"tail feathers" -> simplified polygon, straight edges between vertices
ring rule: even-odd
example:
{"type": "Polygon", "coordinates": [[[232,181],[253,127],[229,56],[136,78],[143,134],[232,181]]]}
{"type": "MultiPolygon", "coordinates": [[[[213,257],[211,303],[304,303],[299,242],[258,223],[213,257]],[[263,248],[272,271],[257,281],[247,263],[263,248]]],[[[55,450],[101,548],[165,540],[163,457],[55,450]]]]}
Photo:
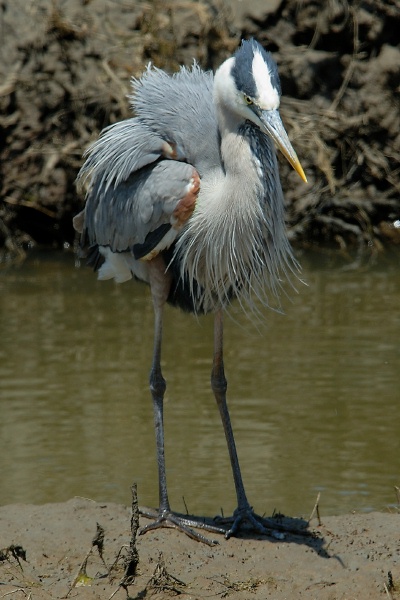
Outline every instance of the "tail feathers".
{"type": "Polygon", "coordinates": [[[123,255],[117,253],[113,253],[109,248],[99,247],[99,251],[105,259],[105,261],[98,271],[98,280],[108,280],[113,278],[118,283],[124,283],[132,278],[132,273],[123,255]]]}

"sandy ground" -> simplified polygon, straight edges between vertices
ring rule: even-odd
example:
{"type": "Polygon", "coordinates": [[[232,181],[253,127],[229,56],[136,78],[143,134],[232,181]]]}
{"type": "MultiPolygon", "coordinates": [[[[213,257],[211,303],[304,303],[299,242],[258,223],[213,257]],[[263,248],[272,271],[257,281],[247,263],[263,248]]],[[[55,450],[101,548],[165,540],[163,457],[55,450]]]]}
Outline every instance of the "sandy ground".
{"type": "Polygon", "coordinates": [[[124,573],[124,560],[130,540],[131,508],[111,503],[100,503],[81,498],[75,498],[63,503],[42,505],[13,505],[0,507],[0,598],[43,600],[50,598],[150,598],[163,598],[178,595],[188,599],[229,598],[233,600],[273,598],[277,600],[302,598],[324,600],[364,600],[384,598],[400,599],[400,556],[399,513],[352,514],[338,517],[314,518],[309,526],[312,536],[287,535],[284,540],[251,535],[227,540],[221,537],[219,545],[210,547],[195,541],[172,529],[162,529],[138,537],[139,569],[134,583],[125,590],[119,586],[124,573]],[[97,547],[91,547],[98,522],[104,529],[103,564],[97,547]],[[154,585],[154,572],[159,585],[154,585]]]}

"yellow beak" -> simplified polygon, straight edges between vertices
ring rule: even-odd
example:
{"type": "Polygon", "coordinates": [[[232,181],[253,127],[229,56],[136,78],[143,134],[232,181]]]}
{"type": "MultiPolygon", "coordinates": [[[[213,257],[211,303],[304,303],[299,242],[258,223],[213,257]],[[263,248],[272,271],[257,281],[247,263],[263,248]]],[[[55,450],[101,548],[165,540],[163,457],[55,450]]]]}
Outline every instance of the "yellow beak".
{"type": "Polygon", "coordinates": [[[304,182],[308,182],[306,176],[295,151],[292,146],[282,122],[279,112],[276,110],[270,110],[266,111],[262,111],[259,115],[260,121],[262,125],[262,130],[269,135],[288,161],[304,182]]]}

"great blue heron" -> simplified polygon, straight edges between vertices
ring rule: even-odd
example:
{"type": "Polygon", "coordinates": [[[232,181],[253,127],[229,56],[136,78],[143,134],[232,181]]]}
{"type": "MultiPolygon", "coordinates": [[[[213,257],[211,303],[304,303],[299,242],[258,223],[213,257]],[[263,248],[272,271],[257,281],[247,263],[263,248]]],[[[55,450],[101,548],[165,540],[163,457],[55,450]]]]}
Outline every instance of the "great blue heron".
{"type": "Polygon", "coordinates": [[[199,527],[231,536],[246,522],[263,534],[270,531],[270,523],[254,513],[247,499],[241,475],[226,399],[227,384],[223,364],[223,312],[233,298],[254,309],[254,298],[269,305],[269,295],[278,297],[283,279],[298,268],[285,232],[284,205],[273,141],[305,182],[305,175],[284,128],[278,111],[281,92],[277,67],[271,55],[255,40],[243,41],[234,55],[226,60],[215,73],[205,72],[195,63],[190,70],[184,67],[171,76],[150,66],[139,80],[133,79],[132,104],[136,117],[108,126],[91,148],[79,175],[80,180],[90,179],[85,208],[74,220],[75,228],[81,232],[81,246],[92,248],[92,262],[98,269],[98,277],[123,282],[135,277],[150,285],[155,314],[154,349],[150,377],[150,386],[154,409],[159,482],[159,511],[144,513],[156,519],[141,532],[161,526],[173,526],[202,541],[213,543],[190,527],[199,527]],[[229,529],[219,525],[209,527],[171,511],[167,490],[164,453],[163,401],[166,385],[161,369],[161,355],[163,308],[166,302],[197,314],[211,312],[215,313],[214,348],[211,383],[220,413],[228,446],[238,504],[229,529]]]}

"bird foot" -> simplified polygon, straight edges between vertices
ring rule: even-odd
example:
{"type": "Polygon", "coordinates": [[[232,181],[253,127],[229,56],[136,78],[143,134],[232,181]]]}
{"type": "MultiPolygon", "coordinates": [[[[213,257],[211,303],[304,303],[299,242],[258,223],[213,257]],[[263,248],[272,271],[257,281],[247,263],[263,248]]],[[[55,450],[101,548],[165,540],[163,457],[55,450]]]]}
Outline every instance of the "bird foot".
{"type": "Polygon", "coordinates": [[[218,540],[210,539],[198,532],[194,531],[193,527],[214,533],[222,534],[226,535],[226,529],[215,525],[208,524],[202,520],[178,514],[168,510],[164,511],[157,511],[153,509],[143,508],[139,508],[140,515],[155,520],[141,529],[139,533],[141,536],[149,531],[164,527],[174,528],[184,533],[191,538],[197,541],[213,546],[219,543],[218,540]]]}
{"type": "Polygon", "coordinates": [[[216,523],[225,524],[231,524],[230,528],[225,533],[225,538],[228,539],[233,536],[234,536],[241,530],[248,531],[252,531],[263,535],[267,535],[276,539],[281,540],[285,539],[285,532],[290,532],[294,533],[294,531],[282,525],[277,523],[272,519],[265,518],[256,514],[250,506],[236,509],[232,517],[217,517],[214,519],[216,523]]]}

